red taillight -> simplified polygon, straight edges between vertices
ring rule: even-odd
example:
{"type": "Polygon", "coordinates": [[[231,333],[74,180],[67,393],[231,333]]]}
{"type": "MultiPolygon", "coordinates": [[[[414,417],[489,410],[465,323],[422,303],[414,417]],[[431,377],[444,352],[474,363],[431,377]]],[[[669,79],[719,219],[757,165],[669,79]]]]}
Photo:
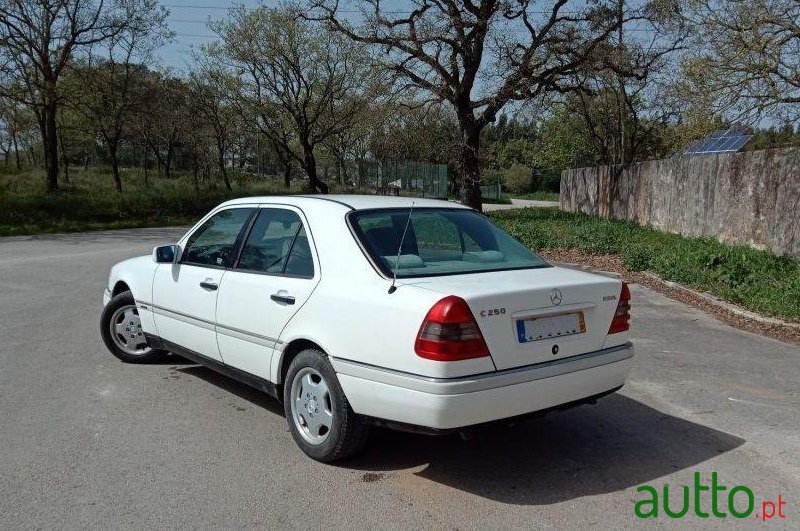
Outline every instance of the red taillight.
{"type": "Polygon", "coordinates": [[[421,357],[438,361],[455,361],[488,356],[489,352],[473,314],[464,300],[455,296],[448,296],[435,304],[428,312],[420,328],[415,344],[415,352],[421,357]]]}
{"type": "Polygon", "coordinates": [[[608,334],[613,334],[621,332],[628,331],[630,327],[630,304],[631,296],[629,288],[627,284],[623,282],[616,311],[608,332],[608,334]]]}

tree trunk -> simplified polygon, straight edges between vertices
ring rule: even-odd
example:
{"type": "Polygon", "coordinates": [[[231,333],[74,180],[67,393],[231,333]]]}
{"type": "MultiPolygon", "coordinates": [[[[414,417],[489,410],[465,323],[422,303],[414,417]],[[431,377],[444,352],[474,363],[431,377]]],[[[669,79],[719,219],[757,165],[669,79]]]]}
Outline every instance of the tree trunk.
{"type": "Polygon", "coordinates": [[[118,159],[117,157],[118,145],[117,141],[109,142],[107,140],[107,143],[112,173],[112,178],[115,188],[118,193],[122,193],[121,176],[120,178],[118,159]]]}
{"type": "Polygon", "coordinates": [[[195,151],[192,155],[192,174],[196,192],[199,194],[200,190],[198,170],[199,172],[198,163],[198,156],[195,151]]]}
{"type": "Polygon", "coordinates": [[[64,139],[63,135],[59,135],[58,139],[60,148],[61,161],[64,171],[64,178],[63,183],[65,187],[69,187],[69,171],[67,155],[64,143],[64,139]]]}
{"type": "Polygon", "coordinates": [[[283,162],[283,176],[284,184],[287,189],[291,187],[291,162],[287,160],[283,162]]]}
{"type": "Polygon", "coordinates": [[[68,161],[65,154],[62,151],[61,162],[63,169],[63,183],[65,187],[69,187],[69,172],[68,161]]]}
{"type": "Polygon", "coordinates": [[[167,152],[164,163],[164,177],[169,180],[170,174],[172,158],[174,149],[174,145],[171,141],[168,147],[167,152]]]}
{"type": "Polygon", "coordinates": [[[12,136],[13,146],[15,154],[16,168],[17,170],[21,170],[21,167],[20,156],[17,137],[16,133],[12,133],[12,136]]]}
{"type": "Polygon", "coordinates": [[[347,171],[346,161],[342,158],[340,162],[340,183],[344,186],[349,186],[349,177],[347,171]]]}
{"type": "Polygon", "coordinates": [[[225,164],[224,155],[224,151],[218,144],[218,162],[220,173],[221,173],[226,190],[231,191],[232,189],[230,182],[225,164]]]}
{"type": "Polygon", "coordinates": [[[303,147],[304,153],[303,167],[309,178],[309,193],[320,193],[327,194],[329,189],[326,183],[318,179],[316,161],[313,150],[313,146],[306,141],[300,141],[303,147]]]}
{"type": "Polygon", "coordinates": [[[40,126],[42,134],[42,142],[45,161],[47,191],[52,192],[57,190],[58,186],[59,161],[58,158],[58,137],[56,127],[56,118],[57,108],[54,103],[50,102],[43,107],[43,122],[40,126]]]}
{"type": "Polygon", "coordinates": [[[460,177],[460,199],[463,204],[481,212],[482,210],[481,192],[480,187],[481,182],[479,152],[480,138],[480,128],[475,124],[474,120],[460,120],[460,125],[462,141],[459,147],[458,158],[460,177]]]}
{"type": "Polygon", "coordinates": [[[291,176],[292,170],[291,165],[292,163],[289,154],[277,143],[272,143],[278,160],[283,170],[283,176],[284,186],[288,189],[291,185],[291,176]]]}
{"type": "Polygon", "coordinates": [[[144,185],[146,189],[149,185],[148,164],[148,147],[145,145],[143,149],[143,156],[142,163],[143,169],[144,185]]]}

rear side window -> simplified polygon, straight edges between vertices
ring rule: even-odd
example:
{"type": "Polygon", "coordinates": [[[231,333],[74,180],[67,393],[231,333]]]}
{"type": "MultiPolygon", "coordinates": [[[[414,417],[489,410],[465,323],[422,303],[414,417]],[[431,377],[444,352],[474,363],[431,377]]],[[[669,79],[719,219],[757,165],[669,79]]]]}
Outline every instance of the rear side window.
{"type": "Polygon", "coordinates": [[[182,257],[182,262],[191,264],[224,267],[230,267],[234,259],[237,246],[237,239],[242,229],[252,212],[253,208],[233,208],[218,212],[205,221],[187,240],[186,247],[182,257]]]}
{"type": "Polygon", "coordinates": [[[547,263],[485,217],[471,210],[439,208],[414,209],[404,240],[403,235],[409,216],[409,209],[373,210],[357,211],[350,214],[351,226],[376,265],[389,277],[396,273],[398,278],[406,278],[549,267],[547,263]]]}
{"type": "Polygon", "coordinates": [[[237,265],[237,269],[262,273],[281,274],[311,278],[314,273],[313,261],[307,237],[299,215],[291,210],[271,208],[265,208],[260,211],[245,242],[237,265]]]}

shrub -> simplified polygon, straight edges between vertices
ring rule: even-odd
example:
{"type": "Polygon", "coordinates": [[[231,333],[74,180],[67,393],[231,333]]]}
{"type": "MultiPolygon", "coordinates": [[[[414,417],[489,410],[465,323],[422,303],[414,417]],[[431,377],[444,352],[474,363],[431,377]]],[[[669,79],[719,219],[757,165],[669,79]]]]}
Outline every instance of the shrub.
{"type": "Polygon", "coordinates": [[[532,184],[532,173],[531,169],[520,164],[515,164],[506,170],[504,177],[504,185],[507,190],[513,193],[524,193],[530,191],[532,184]]]}
{"type": "Polygon", "coordinates": [[[722,298],[755,311],[792,319],[800,319],[800,260],[789,257],[779,257],[767,252],[740,246],[729,246],[709,238],[689,238],[640,226],[632,222],[604,219],[552,209],[528,209],[493,213],[489,215],[499,224],[527,246],[536,249],[573,249],[585,253],[599,253],[619,255],[629,270],[649,270],[668,280],[676,281],[702,291],[708,291],[722,298]]]}

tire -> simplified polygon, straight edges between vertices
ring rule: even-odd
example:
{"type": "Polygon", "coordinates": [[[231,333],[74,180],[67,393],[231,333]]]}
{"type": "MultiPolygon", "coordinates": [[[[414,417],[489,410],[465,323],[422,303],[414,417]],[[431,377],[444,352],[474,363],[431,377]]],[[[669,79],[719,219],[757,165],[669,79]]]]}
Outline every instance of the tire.
{"type": "Polygon", "coordinates": [[[103,341],[110,352],[119,359],[127,363],[147,363],[161,360],[166,355],[166,351],[150,348],[147,343],[142,331],[134,299],[130,291],[126,291],[115,295],[103,309],[100,320],[100,330],[103,341]]]}
{"type": "Polygon", "coordinates": [[[285,412],[289,428],[296,443],[305,454],[318,461],[327,463],[343,459],[360,451],[366,442],[369,431],[369,426],[364,419],[353,411],[341,388],[335,373],[324,353],[315,349],[308,349],[299,353],[290,364],[284,384],[283,395],[285,412]]]}

